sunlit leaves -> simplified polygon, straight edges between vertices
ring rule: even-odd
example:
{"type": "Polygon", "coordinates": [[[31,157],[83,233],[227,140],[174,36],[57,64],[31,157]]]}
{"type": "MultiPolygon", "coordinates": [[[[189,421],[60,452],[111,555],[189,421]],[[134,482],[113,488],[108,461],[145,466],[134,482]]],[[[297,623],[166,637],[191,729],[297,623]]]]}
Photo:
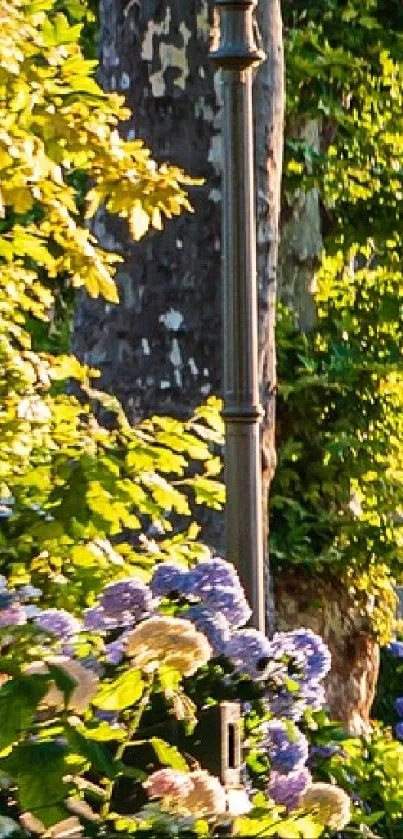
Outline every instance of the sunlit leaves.
{"type": "Polygon", "coordinates": [[[110,684],[104,684],[93,701],[96,706],[105,711],[120,711],[133,705],[141,698],[145,687],[140,671],[136,670],[127,670],[113,682],[110,684]]]}

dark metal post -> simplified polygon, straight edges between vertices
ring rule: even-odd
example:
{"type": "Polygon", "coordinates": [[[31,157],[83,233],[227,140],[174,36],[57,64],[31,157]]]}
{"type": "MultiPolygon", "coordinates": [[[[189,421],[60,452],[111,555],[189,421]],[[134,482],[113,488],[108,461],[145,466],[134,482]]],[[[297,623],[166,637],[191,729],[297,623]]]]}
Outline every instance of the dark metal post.
{"type": "Polygon", "coordinates": [[[252,67],[262,61],[264,56],[255,43],[253,17],[256,0],[215,0],[221,16],[220,44],[211,54],[211,58],[222,71],[223,91],[223,192],[224,390],[224,417],[226,428],[226,447],[225,464],[227,497],[226,506],[226,557],[237,567],[253,612],[252,624],[264,632],[265,619],[261,475],[259,429],[262,413],[259,397],[258,366],[258,333],[254,180],[252,100],[252,67]]]}

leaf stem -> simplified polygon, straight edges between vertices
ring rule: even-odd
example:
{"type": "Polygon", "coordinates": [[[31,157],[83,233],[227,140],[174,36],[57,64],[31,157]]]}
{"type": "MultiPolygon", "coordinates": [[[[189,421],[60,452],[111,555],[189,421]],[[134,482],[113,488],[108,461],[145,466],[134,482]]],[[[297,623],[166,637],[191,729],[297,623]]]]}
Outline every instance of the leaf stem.
{"type": "MultiPolygon", "coordinates": [[[[115,755],[115,761],[121,761],[124,755],[125,750],[132,740],[133,736],[137,730],[141,721],[142,716],[149,704],[154,682],[153,676],[151,677],[131,721],[128,726],[127,731],[127,736],[118,745],[115,755]]],[[[106,819],[110,812],[110,808],[114,785],[114,780],[108,779],[106,786],[106,797],[101,809],[100,814],[101,818],[106,819]]]]}

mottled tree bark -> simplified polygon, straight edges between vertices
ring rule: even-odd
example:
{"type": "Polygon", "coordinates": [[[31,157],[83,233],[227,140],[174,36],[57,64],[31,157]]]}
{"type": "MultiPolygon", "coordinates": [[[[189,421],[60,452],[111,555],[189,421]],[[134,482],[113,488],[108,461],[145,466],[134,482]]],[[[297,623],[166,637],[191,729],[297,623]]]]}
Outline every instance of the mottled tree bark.
{"type": "MultiPolygon", "coordinates": [[[[183,0],[102,0],[100,4],[101,26],[100,80],[105,89],[123,91],[133,116],[122,129],[129,137],[139,136],[149,144],[156,158],[178,164],[191,174],[205,178],[205,185],[192,191],[194,216],[186,215],[168,223],[164,232],[153,232],[138,245],[130,241],[125,224],[100,213],[94,228],[103,245],[122,253],[125,262],[118,272],[121,302],[118,306],[90,300],[83,292],[76,311],[73,347],[80,358],[102,370],[101,386],[119,396],[131,421],[153,413],[186,415],[210,393],[221,394],[222,362],[221,315],[221,239],[220,174],[222,154],[220,127],[220,80],[208,58],[209,42],[214,25],[212,6],[204,0],[189,3],[183,0]]],[[[260,0],[260,26],[268,61],[258,72],[255,87],[257,137],[256,144],[260,326],[260,370],[265,419],[262,436],[265,485],[263,505],[266,520],[268,488],[275,464],[274,438],[275,370],[274,329],[283,127],[283,67],[282,30],[279,0],[260,0]]],[[[209,515],[207,539],[222,550],[222,517],[209,515]]]]}
{"type": "Polygon", "coordinates": [[[206,0],[197,0],[193,3],[160,0],[102,0],[100,4],[101,28],[100,80],[104,88],[124,93],[133,117],[121,128],[129,138],[140,137],[151,147],[156,158],[178,164],[190,173],[205,178],[205,185],[191,191],[195,215],[185,215],[170,222],[163,232],[152,232],[141,244],[131,242],[125,223],[99,214],[94,229],[104,246],[122,253],[125,263],[118,273],[121,302],[118,306],[92,301],[84,293],[77,307],[73,347],[80,357],[102,370],[102,385],[120,398],[131,420],[154,412],[186,414],[209,394],[219,392],[221,379],[220,328],[220,198],[219,163],[220,158],[219,107],[208,52],[211,18],[206,0]]]}
{"type": "MultiPolygon", "coordinates": [[[[319,264],[319,259],[323,246],[319,197],[318,189],[314,188],[308,192],[299,189],[292,198],[288,206],[284,206],[282,219],[278,277],[279,297],[295,314],[297,326],[306,333],[314,327],[316,320],[315,293],[315,273],[319,264]]],[[[319,119],[294,121],[288,128],[288,136],[307,143],[315,152],[319,152],[321,144],[321,123],[319,119]]]]}
{"type": "MultiPolygon", "coordinates": [[[[280,0],[272,0],[268,3],[260,3],[258,22],[267,59],[258,72],[255,84],[255,120],[257,211],[257,264],[259,288],[259,372],[264,419],[262,429],[262,494],[264,533],[268,536],[268,506],[270,485],[273,477],[276,463],[275,434],[276,355],[275,348],[275,322],[277,287],[277,269],[279,245],[279,224],[281,205],[281,187],[284,127],[284,51],[280,0]]],[[[273,628],[274,608],[269,576],[267,582],[267,625],[270,632],[273,628]]]]}
{"type": "MultiPolygon", "coordinates": [[[[105,89],[123,93],[132,115],[121,131],[130,138],[140,137],[150,146],[155,159],[178,165],[190,174],[204,179],[204,185],[191,190],[191,201],[195,212],[169,221],[162,232],[152,232],[140,243],[131,242],[126,224],[100,213],[94,229],[104,246],[119,251],[125,260],[117,276],[120,292],[120,304],[116,306],[92,300],[83,292],[76,311],[73,348],[79,356],[102,371],[101,387],[119,397],[131,422],[156,413],[185,417],[210,394],[220,395],[222,361],[221,332],[221,241],[220,170],[221,152],[219,82],[208,56],[213,20],[212,8],[206,0],[100,0],[100,81],[105,89]]],[[[224,527],[222,513],[202,514],[203,538],[222,552],[224,527]]]]}

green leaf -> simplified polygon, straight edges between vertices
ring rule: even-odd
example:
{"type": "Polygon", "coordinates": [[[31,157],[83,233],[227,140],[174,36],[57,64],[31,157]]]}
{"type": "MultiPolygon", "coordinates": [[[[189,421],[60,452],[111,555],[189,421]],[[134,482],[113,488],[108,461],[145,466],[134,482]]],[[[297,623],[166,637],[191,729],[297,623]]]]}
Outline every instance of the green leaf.
{"type": "Polygon", "coordinates": [[[0,690],[0,750],[3,750],[25,736],[32,726],[33,718],[38,705],[48,689],[49,681],[49,676],[24,676],[8,681],[0,690]]]}
{"type": "Polygon", "coordinates": [[[96,706],[103,710],[110,711],[120,711],[135,704],[141,698],[144,687],[144,683],[139,670],[129,670],[123,674],[111,684],[103,686],[93,701],[96,706]]]}
{"type": "Polygon", "coordinates": [[[184,758],[176,747],[170,745],[160,738],[152,737],[150,741],[159,760],[164,765],[169,766],[177,770],[188,772],[189,768],[184,758]]]}
{"type": "Polygon", "coordinates": [[[65,759],[66,753],[64,748],[59,743],[48,741],[29,741],[18,746],[9,758],[1,761],[1,769],[9,773],[17,785],[17,795],[21,812],[32,812],[47,828],[65,818],[68,814],[64,805],[66,799],[71,791],[71,786],[63,780],[68,771],[65,759]]]}
{"type": "Polygon", "coordinates": [[[103,776],[111,779],[117,776],[119,769],[118,764],[107,749],[88,737],[81,731],[68,725],[65,730],[69,742],[73,750],[89,761],[92,767],[100,772],[103,776]]]}
{"type": "Polygon", "coordinates": [[[99,742],[105,742],[120,741],[125,739],[126,733],[124,728],[114,727],[104,721],[99,723],[80,727],[79,731],[87,738],[99,742]]]}

